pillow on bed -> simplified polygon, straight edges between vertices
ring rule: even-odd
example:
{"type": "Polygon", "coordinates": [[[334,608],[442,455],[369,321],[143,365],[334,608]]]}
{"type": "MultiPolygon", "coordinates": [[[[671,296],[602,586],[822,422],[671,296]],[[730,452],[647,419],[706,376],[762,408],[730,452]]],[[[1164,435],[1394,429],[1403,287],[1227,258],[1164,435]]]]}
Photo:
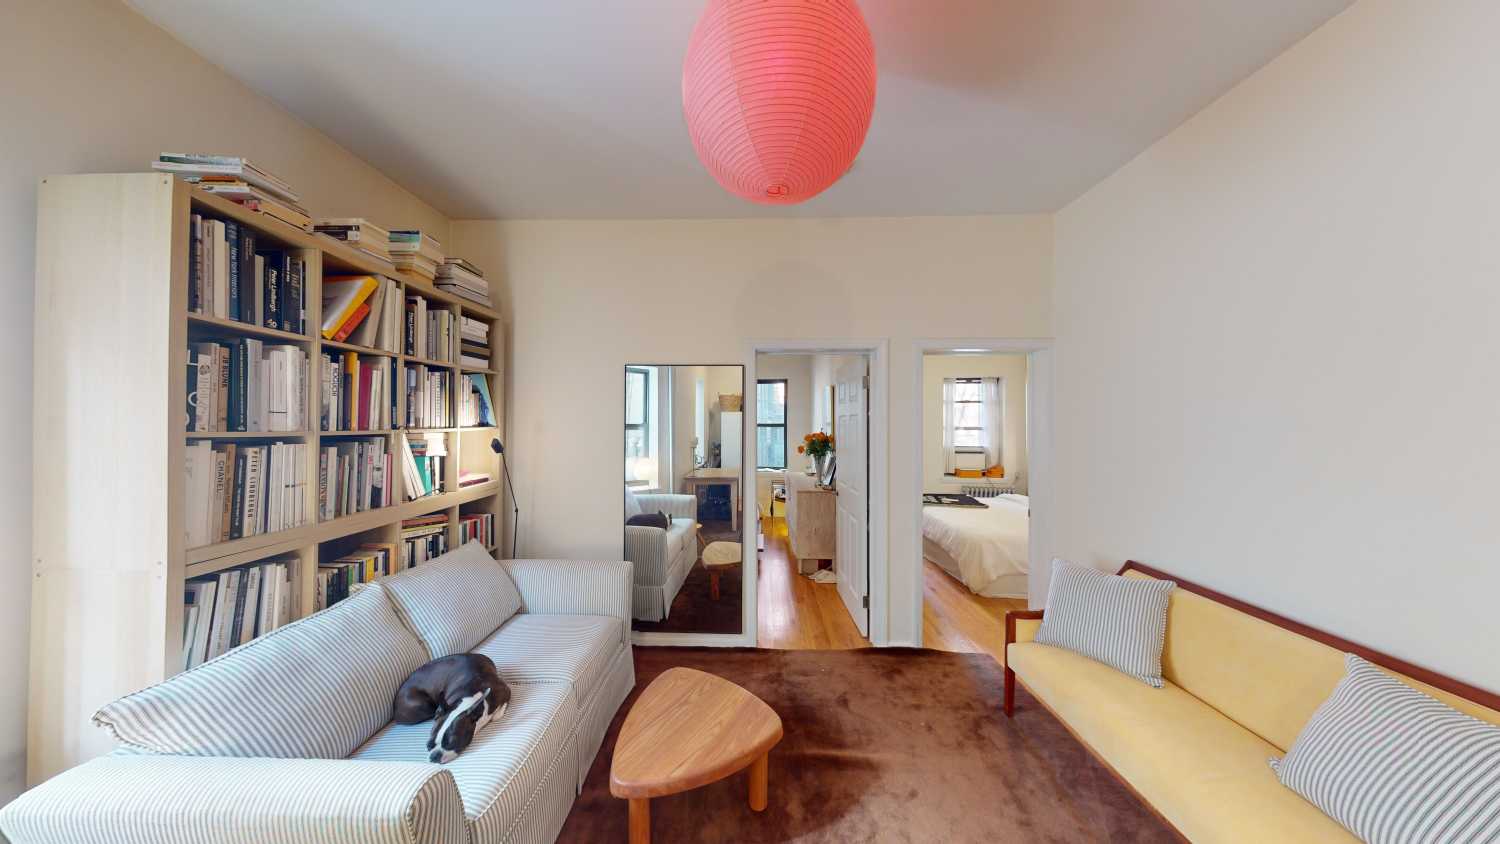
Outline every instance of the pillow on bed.
{"type": "Polygon", "coordinates": [[[1035,642],[1065,649],[1115,668],[1158,689],[1163,687],[1161,664],[1170,594],[1177,584],[1170,581],[1127,578],[1078,566],[1054,556],[1044,619],[1034,638],[1035,642]]]}

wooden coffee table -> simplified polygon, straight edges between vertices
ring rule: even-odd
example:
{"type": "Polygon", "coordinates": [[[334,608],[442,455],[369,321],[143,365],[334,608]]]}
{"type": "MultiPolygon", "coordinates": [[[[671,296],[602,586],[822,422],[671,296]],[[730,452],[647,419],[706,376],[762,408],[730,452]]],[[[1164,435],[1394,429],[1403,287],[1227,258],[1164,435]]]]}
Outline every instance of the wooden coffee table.
{"type": "Polygon", "coordinates": [[[724,778],[750,765],[749,806],[757,812],[766,808],[768,796],[768,752],[783,736],[780,718],[761,700],[735,684],[705,672],[679,667],[664,672],[641,694],[623,723],[613,756],[610,785],[613,796],[629,800],[630,844],[648,844],[650,837],[650,798],[689,790],[724,778]]]}

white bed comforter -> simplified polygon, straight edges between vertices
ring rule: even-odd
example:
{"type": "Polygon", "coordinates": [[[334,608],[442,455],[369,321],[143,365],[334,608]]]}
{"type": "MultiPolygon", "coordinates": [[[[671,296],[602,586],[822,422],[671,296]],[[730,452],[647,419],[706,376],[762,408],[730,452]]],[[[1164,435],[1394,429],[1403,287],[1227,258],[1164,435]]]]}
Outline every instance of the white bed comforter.
{"type": "Polygon", "coordinates": [[[998,577],[1028,573],[1029,529],[1029,507],[1026,496],[1008,494],[978,501],[987,505],[985,509],[923,506],[923,535],[943,548],[958,563],[964,584],[977,593],[998,577]]]}

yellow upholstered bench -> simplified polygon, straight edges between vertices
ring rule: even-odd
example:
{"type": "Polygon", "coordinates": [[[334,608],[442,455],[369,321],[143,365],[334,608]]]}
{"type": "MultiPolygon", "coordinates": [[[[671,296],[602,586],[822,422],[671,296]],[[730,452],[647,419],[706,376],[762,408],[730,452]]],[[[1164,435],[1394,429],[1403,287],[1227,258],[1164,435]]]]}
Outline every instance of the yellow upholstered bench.
{"type": "Polygon", "coordinates": [[[1018,680],[1188,841],[1198,844],[1358,844],[1358,838],[1279,781],[1266,760],[1282,756],[1345,673],[1344,653],[1356,653],[1408,684],[1473,717],[1500,725],[1500,697],[1414,666],[1132,562],[1119,572],[1127,577],[1172,579],[1180,586],[1171,593],[1162,665],[1165,687],[1159,691],[1111,667],[1062,649],[1032,642],[1043,612],[1012,612],[1007,615],[1006,713],[1013,713],[1013,683],[1018,680]]]}

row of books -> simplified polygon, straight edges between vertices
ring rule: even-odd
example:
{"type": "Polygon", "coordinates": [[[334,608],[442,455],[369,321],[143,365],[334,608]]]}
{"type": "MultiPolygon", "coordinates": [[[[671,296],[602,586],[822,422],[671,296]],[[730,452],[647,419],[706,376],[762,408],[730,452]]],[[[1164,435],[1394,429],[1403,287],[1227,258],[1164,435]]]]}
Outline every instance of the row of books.
{"type": "Polygon", "coordinates": [[[384,437],[342,441],[321,447],[319,458],[318,494],[319,498],[319,521],[324,521],[367,510],[390,506],[393,471],[392,456],[386,452],[384,437]]]}
{"type": "Polygon", "coordinates": [[[490,323],[463,316],[460,325],[460,364],[486,369],[494,369],[491,365],[490,339],[489,335],[490,323]]]}
{"type": "Polygon", "coordinates": [[[427,300],[420,296],[408,296],[406,300],[406,316],[404,354],[434,361],[451,363],[458,359],[458,327],[455,316],[447,310],[429,310],[427,300]]]}
{"type": "Polygon", "coordinates": [[[493,402],[490,395],[486,375],[478,373],[463,373],[461,378],[457,397],[458,405],[456,409],[457,423],[459,427],[492,427],[496,425],[493,402]]]}
{"type": "Polygon", "coordinates": [[[356,550],[327,563],[320,563],[316,578],[315,610],[322,610],[348,597],[366,584],[404,569],[397,556],[397,546],[392,544],[367,543],[362,545],[356,550]]]}
{"type": "Polygon", "coordinates": [[[401,561],[403,568],[414,566],[440,556],[448,551],[448,518],[446,514],[433,514],[402,521],[400,532],[401,548],[401,561]]]}
{"type": "Polygon", "coordinates": [[[478,541],[488,549],[495,544],[494,525],[494,515],[488,513],[475,515],[461,515],[459,523],[459,542],[460,546],[474,540],[478,541]]]}
{"type": "Polygon", "coordinates": [[[307,226],[310,215],[298,204],[300,200],[285,181],[244,158],[178,153],[163,153],[151,164],[152,170],[171,173],[206,191],[299,228],[307,226]]]}
{"type": "Polygon", "coordinates": [[[454,382],[453,373],[445,369],[432,368],[419,364],[408,364],[405,369],[406,381],[406,426],[413,428],[436,428],[453,427],[452,396],[454,382]]]}
{"type": "Polygon", "coordinates": [[[393,353],[398,352],[402,332],[399,288],[394,280],[378,275],[359,276],[330,276],[323,279],[321,294],[323,319],[320,328],[325,339],[393,353]]]}
{"type": "Polygon", "coordinates": [[[440,433],[430,433],[414,442],[402,433],[404,471],[403,478],[408,500],[415,500],[442,491],[444,487],[447,454],[444,435],[440,433]]]}
{"type": "Polygon", "coordinates": [[[276,432],[309,430],[308,403],[309,366],[307,353],[294,345],[266,345],[260,340],[241,338],[236,340],[215,340],[198,343],[188,348],[186,430],[192,432],[276,432]]]}
{"type": "Polygon", "coordinates": [[[191,216],[192,255],[188,291],[188,307],[191,312],[301,334],[305,332],[305,308],[306,264],[281,249],[257,251],[254,231],[233,221],[222,221],[195,214],[191,216]]]}
{"type": "Polygon", "coordinates": [[[301,559],[290,557],[263,561],[251,565],[225,570],[205,578],[195,578],[185,583],[183,649],[183,670],[190,669],[231,649],[289,623],[298,615],[295,585],[300,573],[301,559]]]}
{"type": "Polygon", "coordinates": [[[260,445],[197,441],[188,443],[186,450],[186,540],[189,548],[306,525],[308,475],[306,459],[310,445],[278,442],[260,445]]]}
{"type": "Polygon", "coordinates": [[[489,308],[493,307],[489,292],[489,284],[479,269],[463,259],[450,259],[437,267],[435,285],[439,289],[489,308]]]}
{"type": "Polygon", "coordinates": [[[394,358],[370,357],[361,358],[358,353],[346,352],[321,355],[321,431],[370,431],[391,429],[397,414],[396,395],[391,385],[399,383],[397,372],[398,361],[394,358]]]}
{"type": "Polygon", "coordinates": [[[391,259],[398,270],[431,283],[435,280],[437,267],[445,262],[440,242],[431,236],[419,231],[393,231],[389,233],[388,244],[391,259]]]}
{"type": "Polygon", "coordinates": [[[313,233],[341,242],[386,261],[391,261],[389,232],[363,218],[326,218],[312,221],[306,228],[313,233]]]}

